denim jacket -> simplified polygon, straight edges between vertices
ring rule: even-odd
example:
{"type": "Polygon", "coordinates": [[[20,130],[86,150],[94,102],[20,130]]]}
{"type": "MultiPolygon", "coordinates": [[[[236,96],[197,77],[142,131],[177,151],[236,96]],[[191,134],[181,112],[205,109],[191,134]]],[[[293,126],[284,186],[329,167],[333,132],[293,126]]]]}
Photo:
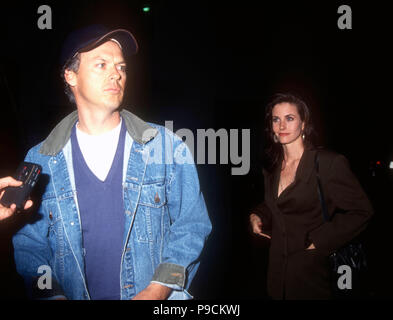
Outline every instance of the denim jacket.
{"type": "MultiPolygon", "coordinates": [[[[168,299],[187,299],[192,298],[187,291],[199,265],[199,258],[205,242],[211,230],[211,225],[204,200],[200,190],[197,172],[190,151],[182,140],[164,127],[146,123],[128,111],[122,110],[120,114],[127,128],[124,156],[123,177],[123,196],[125,220],[119,289],[121,290],[121,299],[130,299],[146,287],[152,281],[166,285],[174,289],[168,299]]],[[[38,213],[33,222],[27,224],[15,234],[13,238],[15,261],[18,273],[24,278],[30,298],[52,298],[63,295],[69,299],[90,299],[85,276],[83,238],[74,178],[70,135],[78,117],[76,110],[57,125],[46,140],[29,150],[25,161],[41,164],[43,177],[47,178],[48,182],[45,186],[38,213]],[[49,285],[37,286],[44,275],[41,265],[50,267],[52,280],[49,285]]]]}

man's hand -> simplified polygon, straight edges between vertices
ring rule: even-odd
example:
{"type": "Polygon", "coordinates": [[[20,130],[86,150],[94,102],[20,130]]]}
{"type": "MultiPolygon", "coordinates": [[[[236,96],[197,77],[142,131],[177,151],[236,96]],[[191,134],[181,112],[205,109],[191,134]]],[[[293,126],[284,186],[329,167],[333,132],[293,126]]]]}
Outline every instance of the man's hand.
{"type": "MultiPolygon", "coordinates": [[[[18,181],[11,177],[6,177],[4,178],[0,178],[0,199],[2,198],[6,187],[11,186],[17,187],[23,184],[22,183],[21,181],[18,181]]],[[[16,209],[16,205],[14,204],[11,205],[10,208],[5,207],[0,204],[0,221],[9,217],[14,213],[16,209]]],[[[33,202],[30,200],[28,200],[25,205],[24,210],[26,210],[32,206],[33,202]]]]}
{"type": "Polygon", "coordinates": [[[253,233],[265,237],[269,239],[272,237],[262,232],[262,226],[263,224],[260,217],[257,215],[253,213],[251,213],[250,216],[250,222],[252,229],[253,233]]]}
{"type": "Polygon", "coordinates": [[[169,296],[172,291],[172,289],[163,285],[156,283],[150,283],[147,287],[136,295],[132,300],[166,300],[169,296]]]}

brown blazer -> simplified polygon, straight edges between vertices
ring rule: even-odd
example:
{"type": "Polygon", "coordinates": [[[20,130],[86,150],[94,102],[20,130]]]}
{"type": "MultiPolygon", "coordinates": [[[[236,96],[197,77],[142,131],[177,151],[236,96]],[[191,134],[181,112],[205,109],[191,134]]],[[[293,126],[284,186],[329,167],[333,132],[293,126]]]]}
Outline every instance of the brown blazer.
{"type": "Polygon", "coordinates": [[[314,164],[316,149],[305,150],[299,163],[294,182],[285,189],[278,198],[279,168],[272,173],[264,172],[265,182],[265,201],[251,211],[261,217],[263,225],[263,232],[271,235],[268,272],[268,294],[274,299],[331,299],[331,290],[329,282],[330,275],[328,261],[328,256],[339,248],[358,235],[366,226],[372,214],[372,207],[357,179],[353,174],[345,157],[336,153],[325,150],[318,150],[320,176],[329,213],[332,218],[330,222],[325,223],[323,219],[321,205],[318,195],[316,174],[314,164]],[[312,242],[317,249],[311,250],[305,250],[312,242]]]}

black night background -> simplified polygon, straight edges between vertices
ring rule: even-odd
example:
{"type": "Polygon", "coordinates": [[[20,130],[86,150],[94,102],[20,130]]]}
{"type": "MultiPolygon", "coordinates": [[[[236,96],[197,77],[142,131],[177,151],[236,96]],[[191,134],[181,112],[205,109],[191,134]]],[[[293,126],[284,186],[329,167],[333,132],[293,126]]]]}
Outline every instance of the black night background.
{"type": "MultiPolygon", "coordinates": [[[[174,131],[186,127],[196,133],[196,129],[251,129],[250,171],[247,175],[231,176],[232,164],[201,164],[197,166],[202,190],[213,225],[213,230],[201,258],[201,266],[190,290],[195,299],[267,299],[265,285],[268,242],[251,236],[248,227],[249,209],[263,199],[263,185],[260,158],[263,147],[263,108],[275,92],[290,91],[303,97],[310,107],[321,144],[346,156],[375,209],[375,216],[363,236],[369,260],[368,293],[366,299],[393,298],[393,279],[390,249],[392,244],[391,233],[393,207],[391,203],[393,172],[388,165],[393,161],[392,134],[392,56],[390,27],[386,7],[374,1],[368,3],[332,1],[316,2],[240,1],[117,1],[18,1],[8,4],[2,3],[1,39],[0,176],[12,175],[29,148],[43,140],[60,120],[74,109],[64,96],[58,60],[62,42],[69,31],[93,23],[129,29],[139,41],[140,51],[130,62],[126,107],[144,120],[164,125],[165,121],[174,121],[174,131]],[[352,30],[339,30],[337,8],[343,4],[351,5],[353,21],[352,30]],[[52,8],[52,30],[39,30],[37,8],[44,3],[52,8]],[[142,9],[147,6],[151,8],[147,13],[142,9]]],[[[0,223],[0,299],[25,299],[22,281],[15,271],[11,238],[18,226],[18,217],[0,223]]]]}

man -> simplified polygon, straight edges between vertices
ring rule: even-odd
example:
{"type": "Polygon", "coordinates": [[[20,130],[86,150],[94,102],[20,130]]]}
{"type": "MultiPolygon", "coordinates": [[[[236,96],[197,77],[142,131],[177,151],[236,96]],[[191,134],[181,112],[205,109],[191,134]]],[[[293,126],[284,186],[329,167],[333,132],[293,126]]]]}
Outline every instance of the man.
{"type": "MultiPolygon", "coordinates": [[[[18,181],[11,177],[7,177],[3,178],[0,178],[0,199],[1,199],[4,193],[6,187],[12,186],[13,187],[17,187],[21,185],[22,185],[22,181],[18,181]]],[[[16,210],[16,205],[12,204],[9,208],[4,206],[0,203],[0,221],[10,217],[16,210]]],[[[25,210],[29,209],[32,205],[34,203],[30,200],[28,200],[25,205],[24,210],[25,210]]]]}
{"type": "Polygon", "coordinates": [[[31,149],[27,154],[26,161],[39,163],[49,178],[39,211],[40,219],[34,223],[24,226],[14,237],[15,259],[17,270],[24,278],[32,298],[69,299],[185,299],[191,298],[187,291],[199,265],[199,257],[207,237],[211,230],[211,225],[200,188],[196,169],[190,152],[182,140],[161,126],[146,123],[128,111],[120,109],[126,83],[126,56],[137,52],[137,42],[131,33],[123,29],[109,31],[101,26],[91,26],[75,32],[66,40],[62,53],[63,72],[67,92],[77,109],[58,124],[45,141],[31,149]],[[51,271],[50,286],[39,277],[48,276],[36,272],[42,266],[49,266],[51,271]]]}

